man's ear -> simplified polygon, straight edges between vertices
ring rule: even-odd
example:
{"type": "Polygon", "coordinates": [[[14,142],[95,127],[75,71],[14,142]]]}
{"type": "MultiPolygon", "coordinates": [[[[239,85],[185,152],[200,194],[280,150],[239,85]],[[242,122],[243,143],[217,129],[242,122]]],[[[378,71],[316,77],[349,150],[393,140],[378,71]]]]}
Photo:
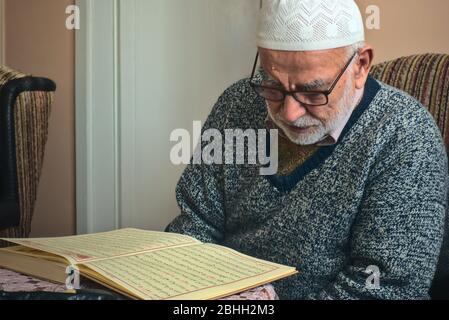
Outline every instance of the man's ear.
{"type": "Polygon", "coordinates": [[[361,49],[360,49],[356,64],[354,65],[355,86],[358,90],[364,88],[368,76],[371,69],[372,64],[374,56],[374,50],[372,46],[367,44],[361,49]]]}

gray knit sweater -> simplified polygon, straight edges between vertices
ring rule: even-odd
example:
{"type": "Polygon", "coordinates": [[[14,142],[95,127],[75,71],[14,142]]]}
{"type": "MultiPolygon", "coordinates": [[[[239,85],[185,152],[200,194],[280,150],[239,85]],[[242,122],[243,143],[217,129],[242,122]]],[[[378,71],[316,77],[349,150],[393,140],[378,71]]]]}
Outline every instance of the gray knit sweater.
{"type": "MultiPolygon", "coordinates": [[[[368,77],[363,99],[355,110],[336,145],[321,148],[289,176],[260,176],[258,165],[189,165],[181,177],[175,193],[182,213],[168,226],[167,231],[188,234],[204,242],[218,243],[259,258],[296,267],[300,274],[274,283],[275,290],[282,299],[427,299],[429,288],[434,277],[443,239],[448,185],[447,157],[440,132],[429,112],[415,100],[403,92],[368,77]],[[380,288],[374,289],[365,286],[368,275],[365,271],[372,264],[380,269],[380,288]]],[[[266,105],[250,88],[248,79],[243,79],[227,89],[215,105],[203,128],[230,129],[265,129],[266,105]]]]}

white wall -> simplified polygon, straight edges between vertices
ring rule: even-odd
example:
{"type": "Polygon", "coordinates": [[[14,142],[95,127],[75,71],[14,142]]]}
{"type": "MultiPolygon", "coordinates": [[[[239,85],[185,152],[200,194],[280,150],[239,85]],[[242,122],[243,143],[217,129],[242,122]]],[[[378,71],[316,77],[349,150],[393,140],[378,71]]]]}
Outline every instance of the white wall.
{"type": "MultiPolygon", "coordinates": [[[[122,97],[135,96],[135,100],[125,101],[122,106],[122,145],[123,149],[122,186],[123,197],[122,208],[122,226],[130,226],[154,229],[163,229],[179,212],[175,199],[175,186],[184,167],[171,165],[169,158],[170,149],[173,144],[169,140],[170,133],[177,128],[185,128],[192,132],[192,120],[204,121],[217,98],[228,85],[250,73],[256,50],[255,41],[256,15],[259,4],[259,0],[151,0],[136,0],[134,12],[128,12],[122,35],[123,62],[125,66],[134,64],[135,74],[124,72],[122,97]]],[[[128,0],[124,0],[121,5],[128,6],[128,0]]]]}
{"type": "Polygon", "coordinates": [[[5,50],[5,25],[4,6],[4,0],[0,0],[0,65],[4,64],[5,50]]]}
{"type": "Polygon", "coordinates": [[[93,232],[128,226],[158,230],[162,230],[179,212],[175,198],[175,187],[184,167],[172,165],[169,158],[170,150],[174,143],[169,141],[170,133],[177,128],[185,128],[192,132],[192,121],[199,120],[204,121],[215,102],[227,86],[250,74],[256,52],[255,37],[258,0],[79,0],[87,22],[83,24],[77,42],[78,87],[77,120],[77,207],[78,233],[93,232]]]}

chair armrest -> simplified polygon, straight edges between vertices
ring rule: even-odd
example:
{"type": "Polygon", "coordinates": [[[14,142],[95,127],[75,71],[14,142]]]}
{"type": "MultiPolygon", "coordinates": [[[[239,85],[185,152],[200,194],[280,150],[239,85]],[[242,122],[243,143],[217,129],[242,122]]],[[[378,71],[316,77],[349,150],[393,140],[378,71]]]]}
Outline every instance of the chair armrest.
{"type": "Polygon", "coordinates": [[[20,222],[20,209],[17,201],[13,201],[5,199],[0,199],[0,211],[1,215],[0,224],[0,229],[4,229],[9,227],[12,225],[18,225],[20,222]]]}
{"type": "Polygon", "coordinates": [[[16,151],[17,143],[16,145],[15,111],[14,109],[18,96],[22,93],[30,91],[42,91],[46,92],[55,91],[56,87],[55,83],[49,79],[33,77],[24,77],[9,81],[0,88],[0,230],[18,226],[20,223],[20,203],[16,151]]]}

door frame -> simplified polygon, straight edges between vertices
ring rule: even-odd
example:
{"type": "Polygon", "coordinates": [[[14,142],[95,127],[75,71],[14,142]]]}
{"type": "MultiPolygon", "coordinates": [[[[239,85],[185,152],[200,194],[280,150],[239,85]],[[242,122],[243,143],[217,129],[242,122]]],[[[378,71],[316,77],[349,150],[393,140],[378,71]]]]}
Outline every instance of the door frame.
{"type": "Polygon", "coordinates": [[[75,115],[76,125],[76,218],[77,234],[83,234],[113,230],[121,227],[121,207],[120,174],[121,170],[120,147],[120,87],[119,83],[120,75],[119,45],[120,39],[119,32],[120,0],[77,0],[76,4],[80,10],[81,27],[76,32],[76,50],[75,55],[76,71],[76,110],[75,115]]]}

